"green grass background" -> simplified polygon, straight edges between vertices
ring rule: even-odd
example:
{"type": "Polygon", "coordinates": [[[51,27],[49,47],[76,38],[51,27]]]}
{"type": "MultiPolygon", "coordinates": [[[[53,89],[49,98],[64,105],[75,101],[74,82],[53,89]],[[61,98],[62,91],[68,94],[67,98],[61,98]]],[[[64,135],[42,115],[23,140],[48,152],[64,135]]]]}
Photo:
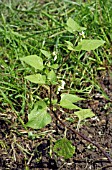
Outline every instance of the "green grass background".
{"type": "Polygon", "coordinates": [[[17,0],[19,1],[11,0],[7,1],[3,0],[0,3],[0,111],[4,112],[8,107],[12,110],[17,113],[18,117],[24,116],[24,112],[28,109],[30,109],[40,94],[39,87],[25,80],[24,76],[36,72],[32,68],[23,63],[21,63],[20,58],[29,55],[35,54],[43,58],[44,62],[48,62],[46,58],[42,54],[39,49],[42,49],[50,52],[52,56],[51,63],[56,64],[63,65],[60,71],[57,76],[59,80],[64,80],[66,83],[66,90],[69,90],[73,93],[80,93],[84,96],[89,96],[89,95],[93,89],[103,93],[103,88],[102,90],[97,80],[99,73],[99,71],[104,70],[104,75],[106,69],[111,67],[112,61],[112,49],[111,45],[112,41],[112,0],[104,1],[106,0],[89,0],[85,2],[79,0],[75,1],[69,0],[56,0],[52,1],[46,0],[41,1],[33,0],[17,0]],[[66,31],[65,28],[66,23],[69,17],[73,18],[76,22],[82,26],[86,27],[87,29],[84,33],[86,38],[102,39],[106,42],[104,46],[99,48],[93,52],[88,53],[83,51],[82,52],[70,53],[66,46],[65,41],[71,41],[75,46],[82,36],[77,33],[74,35],[66,31]],[[68,54],[69,56],[68,60],[63,63],[65,57],[67,56],[68,54]]]}

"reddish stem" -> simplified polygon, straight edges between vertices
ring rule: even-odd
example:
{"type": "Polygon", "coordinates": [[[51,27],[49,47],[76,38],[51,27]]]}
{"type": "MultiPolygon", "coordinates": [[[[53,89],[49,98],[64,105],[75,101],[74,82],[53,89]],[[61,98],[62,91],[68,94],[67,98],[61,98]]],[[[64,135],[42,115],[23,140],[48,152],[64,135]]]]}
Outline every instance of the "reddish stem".
{"type": "Polygon", "coordinates": [[[67,126],[58,118],[57,114],[53,111],[52,107],[51,106],[51,111],[54,115],[57,120],[62,124],[62,126],[66,127],[66,128],[77,135],[78,135],[84,139],[85,140],[89,142],[90,143],[91,143],[99,149],[109,161],[111,164],[112,162],[112,158],[110,158],[110,156],[102,149],[104,148],[101,148],[99,144],[93,141],[92,140],[81,133],[67,126]]]}

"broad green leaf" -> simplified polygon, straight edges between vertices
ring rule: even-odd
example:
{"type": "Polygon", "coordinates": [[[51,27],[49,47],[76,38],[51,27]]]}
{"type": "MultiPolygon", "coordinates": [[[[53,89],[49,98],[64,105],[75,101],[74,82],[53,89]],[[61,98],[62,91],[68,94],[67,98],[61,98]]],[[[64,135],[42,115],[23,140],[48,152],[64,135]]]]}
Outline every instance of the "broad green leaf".
{"type": "Polygon", "coordinates": [[[36,102],[35,107],[35,108],[38,107],[38,109],[46,109],[47,111],[47,106],[45,102],[42,100],[40,100],[36,102]]]}
{"type": "Polygon", "coordinates": [[[56,141],[56,142],[54,146],[53,151],[57,153],[59,157],[60,156],[63,156],[65,158],[63,159],[68,159],[72,157],[75,152],[75,145],[74,147],[71,143],[71,141],[70,141],[66,138],[65,137],[61,139],[56,141]]]}
{"type": "Polygon", "coordinates": [[[42,109],[47,111],[47,107],[46,103],[42,100],[40,100],[36,102],[34,106],[34,108],[28,116],[28,118],[29,120],[33,118],[35,113],[37,113],[37,110],[42,110],[42,109]]]}
{"type": "Polygon", "coordinates": [[[75,47],[74,50],[75,51],[81,51],[82,49],[82,45],[79,45],[75,47]]]}
{"type": "Polygon", "coordinates": [[[34,129],[39,129],[43,128],[48,124],[50,124],[51,120],[51,116],[44,110],[40,110],[35,113],[33,113],[33,117],[31,120],[30,118],[26,125],[28,127],[30,127],[34,129]]]}
{"type": "Polygon", "coordinates": [[[75,50],[78,51],[77,49],[82,50],[89,51],[94,50],[101,46],[106,42],[102,40],[94,40],[90,39],[92,40],[83,39],[82,41],[77,44],[79,45],[75,47],[75,50]]]}
{"type": "Polygon", "coordinates": [[[42,70],[43,70],[43,62],[42,58],[41,58],[36,55],[29,55],[31,56],[26,56],[26,57],[19,59],[22,61],[23,61],[29,65],[35,68],[35,69],[42,70]]]}
{"type": "Polygon", "coordinates": [[[59,65],[58,64],[54,64],[52,65],[46,65],[49,67],[53,69],[58,69],[59,65]]]}
{"type": "Polygon", "coordinates": [[[60,106],[64,107],[62,108],[72,109],[76,109],[80,110],[81,108],[73,104],[73,103],[77,102],[81,100],[86,100],[83,98],[81,98],[76,95],[69,94],[67,93],[63,93],[62,95],[61,93],[61,97],[60,106]]]}
{"type": "Polygon", "coordinates": [[[44,127],[51,122],[51,117],[47,112],[47,107],[45,103],[46,102],[44,102],[40,100],[41,101],[39,101],[35,104],[34,108],[28,116],[28,121],[26,125],[28,127],[30,127],[34,129],[40,129],[44,127]]]}
{"type": "Polygon", "coordinates": [[[52,69],[47,75],[47,77],[50,83],[53,84],[57,84],[57,78],[55,73],[52,69]]]}
{"type": "Polygon", "coordinates": [[[61,94],[61,100],[66,100],[64,99],[71,101],[73,103],[83,100],[86,100],[83,98],[81,98],[76,95],[66,93],[62,93],[64,94],[61,94]]]}
{"type": "Polygon", "coordinates": [[[73,44],[69,41],[64,41],[69,45],[67,47],[69,50],[76,51],[74,48],[73,44]]]}
{"type": "Polygon", "coordinates": [[[51,54],[47,51],[44,50],[40,50],[45,57],[50,58],[51,58],[51,54]]]}
{"type": "Polygon", "coordinates": [[[81,27],[78,23],[71,18],[70,17],[67,21],[67,27],[66,28],[69,32],[74,33],[76,31],[80,32],[84,30],[86,30],[86,28],[85,27],[81,27]]]}
{"type": "Polygon", "coordinates": [[[60,101],[60,106],[67,109],[72,109],[70,110],[75,109],[80,110],[81,108],[75,105],[70,101],[66,99],[64,99],[60,101]]]}
{"type": "Polygon", "coordinates": [[[69,41],[65,41],[69,46],[73,47],[73,44],[69,41]]]}
{"type": "Polygon", "coordinates": [[[85,120],[83,119],[94,117],[96,115],[90,110],[92,109],[81,109],[80,111],[74,112],[78,117],[79,119],[79,121],[85,120]]]}
{"type": "Polygon", "coordinates": [[[45,84],[46,82],[46,76],[44,75],[39,74],[35,74],[33,75],[25,76],[25,80],[26,79],[32,82],[32,83],[41,84],[45,84]]]}

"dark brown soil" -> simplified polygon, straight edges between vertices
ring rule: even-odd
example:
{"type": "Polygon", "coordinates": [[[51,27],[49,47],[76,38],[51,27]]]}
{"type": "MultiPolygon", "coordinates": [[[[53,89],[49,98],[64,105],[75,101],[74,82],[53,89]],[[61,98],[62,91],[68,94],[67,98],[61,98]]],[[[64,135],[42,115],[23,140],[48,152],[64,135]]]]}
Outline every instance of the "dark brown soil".
{"type": "MultiPolygon", "coordinates": [[[[29,170],[27,169],[34,170],[38,169],[42,170],[46,169],[73,170],[112,170],[112,163],[110,163],[101,151],[90,143],[78,136],[68,131],[67,134],[67,138],[71,140],[76,147],[76,151],[72,159],[65,160],[62,158],[56,156],[55,153],[52,153],[52,147],[56,139],[63,137],[64,127],[58,123],[58,130],[55,125],[55,121],[50,125],[46,126],[44,129],[37,131],[31,129],[25,130],[21,124],[16,114],[11,111],[10,108],[7,108],[5,113],[0,113],[0,169],[3,170],[24,170],[22,169],[29,170]],[[32,139],[28,134],[30,131],[37,136],[32,139]],[[40,133],[43,132],[43,135],[40,133]]],[[[102,72],[98,80],[105,92],[109,97],[109,101],[103,97],[97,92],[93,91],[91,95],[91,100],[86,101],[80,104],[83,108],[91,108],[96,115],[95,118],[92,118],[85,122],[79,130],[83,134],[100,145],[109,156],[112,160],[112,83],[110,78],[107,73],[104,77],[102,72]]],[[[74,124],[71,124],[72,129],[73,128],[74,124]]]]}

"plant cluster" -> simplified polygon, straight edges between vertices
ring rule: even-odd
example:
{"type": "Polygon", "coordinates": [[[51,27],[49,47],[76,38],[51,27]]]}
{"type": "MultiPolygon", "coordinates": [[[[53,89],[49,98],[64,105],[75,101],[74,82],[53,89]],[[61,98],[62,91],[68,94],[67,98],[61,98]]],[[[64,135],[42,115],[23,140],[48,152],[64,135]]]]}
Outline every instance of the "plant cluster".
{"type": "MultiPolygon", "coordinates": [[[[54,145],[53,150],[55,152],[60,156],[64,157],[66,159],[72,157],[75,152],[75,146],[72,145],[71,141],[67,139],[66,135],[66,131],[68,130],[79,135],[83,138],[90,142],[100,149],[105,155],[110,161],[110,159],[107,155],[99,146],[99,145],[93,142],[89,139],[83,135],[79,133],[79,129],[82,121],[88,118],[91,118],[96,115],[90,110],[92,109],[83,109],[78,106],[75,103],[79,102],[87,99],[76,96],[78,95],[63,92],[65,83],[64,81],[59,79],[58,77],[58,73],[61,67],[58,63],[54,64],[51,63],[51,56],[50,52],[41,49],[41,53],[46,57],[48,62],[44,63],[42,62],[44,62],[42,58],[36,55],[32,55],[24,57],[20,59],[23,63],[24,62],[34,68],[36,72],[36,74],[25,76],[25,79],[29,80],[31,82],[48,89],[48,97],[44,99],[39,98],[34,105],[34,107],[32,111],[28,115],[28,121],[25,126],[35,129],[39,129],[43,128],[52,121],[51,114],[53,114],[56,119],[64,126],[65,130],[65,132],[62,138],[56,141],[54,145]],[[58,116],[56,112],[57,108],[61,112],[62,107],[63,108],[73,110],[74,114],[74,115],[78,117],[77,129],[75,130],[71,129],[71,128],[66,126],[63,122],[58,116]],[[56,98],[53,98],[54,90],[56,94],[55,93],[56,98]],[[52,88],[55,86],[55,90],[52,88]],[[59,97],[56,96],[59,95],[59,97]],[[61,84],[59,83],[62,82],[61,84]]],[[[84,37],[84,33],[85,27],[81,27],[78,23],[71,18],[70,17],[65,25],[65,30],[69,31],[70,33],[74,34],[78,32],[82,34],[82,37],[76,46],[72,43],[70,41],[66,41],[68,50],[72,51],[73,52],[85,50],[85,51],[89,51],[97,49],[99,47],[105,43],[105,41],[96,39],[87,39],[84,37]]],[[[70,114],[66,120],[67,121],[71,121],[71,119],[70,114]]],[[[72,116],[72,120],[74,123],[74,120],[72,116]]]]}

